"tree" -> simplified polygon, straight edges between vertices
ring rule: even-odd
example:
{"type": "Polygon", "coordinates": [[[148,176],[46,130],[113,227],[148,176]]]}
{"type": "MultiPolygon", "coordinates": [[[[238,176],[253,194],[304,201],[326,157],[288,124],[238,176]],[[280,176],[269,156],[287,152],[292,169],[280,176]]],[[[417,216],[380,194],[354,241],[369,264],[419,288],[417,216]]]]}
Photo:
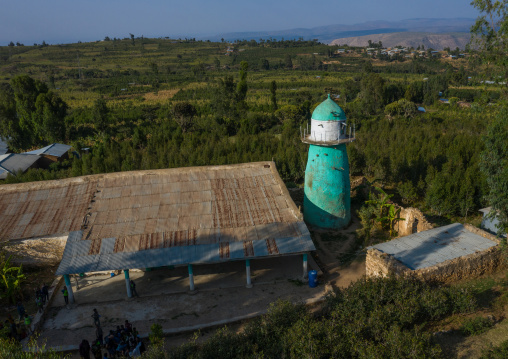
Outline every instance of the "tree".
{"type": "Polygon", "coordinates": [[[61,98],[51,91],[49,92],[40,94],[37,98],[35,105],[35,114],[39,123],[39,136],[43,142],[56,142],[64,140],[65,136],[65,124],[64,120],[66,115],[68,106],[61,98]]]}
{"type": "Polygon", "coordinates": [[[293,67],[293,65],[291,57],[289,54],[286,54],[285,59],[285,67],[288,69],[292,69],[293,67]]]}
{"type": "Polygon", "coordinates": [[[240,64],[240,79],[237,85],[237,101],[238,105],[242,108],[246,108],[246,104],[245,101],[248,89],[247,80],[247,73],[249,65],[246,61],[242,61],[240,64]]]}
{"type": "Polygon", "coordinates": [[[470,3],[482,14],[477,19],[475,24],[471,27],[471,32],[473,36],[471,44],[479,49],[478,55],[485,63],[494,65],[498,67],[504,77],[508,77],[508,63],[506,55],[508,51],[508,0],[497,1],[489,0],[474,0],[470,3]]]}
{"type": "Polygon", "coordinates": [[[364,113],[368,115],[371,114],[375,114],[379,109],[383,107],[384,103],[384,85],[385,81],[379,74],[373,73],[369,73],[363,77],[360,84],[361,88],[360,95],[364,113]]]}
{"type": "Polygon", "coordinates": [[[11,42],[7,45],[9,46],[12,47],[16,46],[15,45],[13,41],[9,41],[11,42]]]}
{"type": "Polygon", "coordinates": [[[131,33],[129,34],[130,36],[132,46],[136,45],[135,44],[135,38],[134,34],[131,33]]]}
{"type": "Polygon", "coordinates": [[[109,111],[106,102],[103,98],[100,98],[95,101],[93,109],[93,122],[97,131],[104,132],[107,128],[109,111]]]}
{"type": "Polygon", "coordinates": [[[276,111],[278,107],[277,104],[276,91],[277,93],[277,85],[275,80],[273,80],[270,85],[271,101],[271,107],[272,111],[276,111]]]}
{"type": "Polygon", "coordinates": [[[269,62],[267,59],[261,59],[260,62],[260,67],[264,70],[269,70],[270,67],[269,62]]]}
{"type": "Polygon", "coordinates": [[[499,223],[499,229],[501,233],[507,233],[508,227],[508,108],[504,107],[500,112],[488,129],[488,132],[484,139],[485,148],[481,155],[481,169],[486,176],[489,189],[486,199],[492,207],[490,214],[493,217],[497,216],[499,223]]]}
{"type": "Polygon", "coordinates": [[[188,131],[192,127],[193,123],[193,119],[197,112],[193,105],[187,102],[179,102],[174,105],[172,110],[173,114],[175,120],[181,128],[184,133],[188,131]]]}

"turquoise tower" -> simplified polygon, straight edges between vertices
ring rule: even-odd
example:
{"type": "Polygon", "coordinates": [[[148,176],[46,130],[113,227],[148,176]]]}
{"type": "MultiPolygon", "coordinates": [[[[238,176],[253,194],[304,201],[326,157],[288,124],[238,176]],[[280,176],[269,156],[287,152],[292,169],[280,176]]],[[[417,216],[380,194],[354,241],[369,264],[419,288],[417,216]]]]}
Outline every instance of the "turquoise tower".
{"type": "Polygon", "coordinates": [[[302,141],[310,145],[305,175],[304,202],[304,218],[307,223],[317,227],[332,229],[338,229],[346,227],[351,221],[351,207],[349,167],[346,144],[354,140],[354,130],[347,125],[346,116],[342,108],[333,101],[329,94],[327,99],[317,106],[312,115],[310,129],[304,129],[302,135],[302,141]]]}

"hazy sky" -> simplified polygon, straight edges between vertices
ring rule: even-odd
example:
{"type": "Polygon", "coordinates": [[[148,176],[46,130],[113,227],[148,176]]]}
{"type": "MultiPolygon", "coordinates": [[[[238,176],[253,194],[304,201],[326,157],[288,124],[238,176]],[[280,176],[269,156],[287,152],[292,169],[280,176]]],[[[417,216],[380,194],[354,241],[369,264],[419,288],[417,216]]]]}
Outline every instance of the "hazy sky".
{"type": "Polygon", "coordinates": [[[340,24],[351,24],[374,20],[399,20],[413,18],[453,18],[460,17],[477,18],[477,13],[468,0],[355,0],[349,1],[337,0],[333,1],[305,0],[254,0],[248,1],[232,0],[82,0],[0,0],[0,45],[5,45],[10,41],[19,41],[26,44],[40,43],[44,40],[49,43],[101,40],[107,35],[111,37],[128,37],[130,33],[147,37],[170,36],[190,36],[213,35],[226,32],[280,30],[301,27],[308,28],[325,25],[340,24]]]}

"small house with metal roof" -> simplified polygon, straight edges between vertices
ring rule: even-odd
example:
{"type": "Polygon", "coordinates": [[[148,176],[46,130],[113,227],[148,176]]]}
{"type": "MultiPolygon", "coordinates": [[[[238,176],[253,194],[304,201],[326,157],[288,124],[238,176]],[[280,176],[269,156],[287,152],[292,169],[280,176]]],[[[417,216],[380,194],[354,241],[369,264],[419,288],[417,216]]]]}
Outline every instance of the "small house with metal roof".
{"type": "Polygon", "coordinates": [[[456,223],[416,233],[372,246],[367,248],[366,271],[368,276],[385,276],[393,274],[402,275],[414,275],[421,278],[448,282],[465,278],[472,278],[495,270],[503,265],[503,260],[500,250],[499,240],[494,236],[480,229],[468,224],[456,223]]]}
{"type": "Polygon", "coordinates": [[[29,168],[38,168],[38,162],[40,158],[38,155],[22,154],[16,154],[10,153],[1,155],[0,156],[0,180],[6,179],[9,174],[15,175],[19,172],[26,172],[29,168]]]}
{"type": "Polygon", "coordinates": [[[52,163],[68,159],[68,152],[71,148],[71,146],[57,143],[52,144],[47,146],[33,151],[25,152],[25,154],[36,155],[42,156],[41,157],[40,165],[44,167],[48,166],[52,163]]]}

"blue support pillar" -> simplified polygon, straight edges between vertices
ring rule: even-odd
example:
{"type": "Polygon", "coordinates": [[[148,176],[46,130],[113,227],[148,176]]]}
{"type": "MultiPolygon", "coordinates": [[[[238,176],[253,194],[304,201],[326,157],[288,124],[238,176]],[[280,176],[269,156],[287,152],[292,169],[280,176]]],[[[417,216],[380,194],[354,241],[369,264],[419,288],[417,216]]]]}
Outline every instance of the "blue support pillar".
{"type": "Polygon", "coordinates": [[[188,264],[189,283],[190,290],[192,293],[195,289],[194,285],[193,270],[192,264],[188,264]]]}
{"type": "Polygon", "coordinates": [[[246,261],[246,280],[247,282],[246,287],[248,288],[252,288],[251,277],[250,261],[248,258],[246,261]]]}
{"type": "Polygon", "coordinates": [[[125,269],[124,272],[126,284],[127,291],[127,295],[130,299],[132,297],[132,293],[130,285],[129,269],[125,269]]]}
{"type": "Polygon", "coordinates": [[[69,275],[65,273],[64,278],[65,284],[67,288],[69,301],[70,304],[74,304],[74,302],[75,302],[71,284],[69,275]]]}
{"type": "Polygon", "coordinates": [[[303,254],[303,279],[304,281],[308,280],[308,256],[307,254],[303,254]]]}

